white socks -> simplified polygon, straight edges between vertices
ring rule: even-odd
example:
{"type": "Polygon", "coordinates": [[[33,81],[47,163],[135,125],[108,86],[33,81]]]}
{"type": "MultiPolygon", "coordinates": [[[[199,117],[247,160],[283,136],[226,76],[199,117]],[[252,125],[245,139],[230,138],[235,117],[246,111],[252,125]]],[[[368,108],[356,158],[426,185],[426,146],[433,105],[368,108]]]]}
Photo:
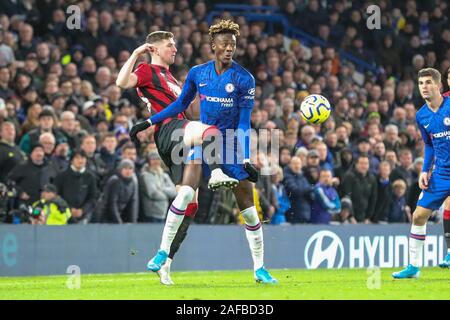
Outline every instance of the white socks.
{"type": "Polygon", "coordinates": [[[425,241],[426,235],[426,225],[420,226],[412,225],[409,240],[409,256],[410,264],[415,267],[419,267],[422,263],[423,257],[423,246],[425,241]]]}
{"type": "Polygon", "coordinates": [[[180,186],[177,197],[175,198],[170,207],[167,216],[165,226],[163,232],[160,250],[162,250],[169,254],[170,248],[173,240],[184,218],[185,212],[188,205],[193,199],[195,195],[195,190],[188,186],[180,186]]]}
{"type": "Polygon", "coordinates": [[[254,264],[254,270],[261,268],[264,264],[264,250],[263,235],[261,225],[255,206],[253,206],[242,211],[242,214],[245,221],[246,235],[248,241],[254,264]]]}

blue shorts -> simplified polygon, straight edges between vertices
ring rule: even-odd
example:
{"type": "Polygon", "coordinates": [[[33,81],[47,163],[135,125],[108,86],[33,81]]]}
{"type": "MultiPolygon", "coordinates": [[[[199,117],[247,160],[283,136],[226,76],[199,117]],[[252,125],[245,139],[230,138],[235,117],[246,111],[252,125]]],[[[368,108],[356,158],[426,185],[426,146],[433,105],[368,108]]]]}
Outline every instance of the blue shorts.
{"type": "Polygon", "coordinates": [[[428,189],[422,191],[420,195],[418,200],[417,205],[431,210],[435,210],[439,209],[447,197],[450,196],[450,177],[435,175],[437,174],[432,174],[430,178],[429,183],[428,189]]]}
{"type": "MultiPolygon", "coordinates": [[[[239,181],[247,179],[250,175],[244,170],[244,165],[237,162],[237,157],[235,152],[229,150],[228,153],[232,152],[234,153],[233,160],[229,163],[221,164],[221,167],[224,173],[230,177],[239,180],[239,181]]],[[[196,146],[191,149],[187,158],[188,161],[192,161],[196,160],[198,161],[202,158],[202,170],[203,176],[206,180],[210,177],[211,173],[209,166],[204,162],[202,155],[202,150],[201,146],[196,146]]],[[[223,155],[223,159],[227,159],[226,155],[228,154],[226,150],[223,155]]]]}

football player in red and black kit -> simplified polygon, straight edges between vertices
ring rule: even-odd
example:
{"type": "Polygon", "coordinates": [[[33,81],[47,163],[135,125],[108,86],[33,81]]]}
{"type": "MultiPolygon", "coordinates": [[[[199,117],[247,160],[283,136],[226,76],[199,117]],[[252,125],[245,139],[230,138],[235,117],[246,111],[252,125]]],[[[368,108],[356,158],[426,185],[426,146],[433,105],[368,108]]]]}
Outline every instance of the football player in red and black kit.
{"type": "MultiPolygon", "coordinates": [[[[147,36],[146,43],[135,49],[133,53],[122,67],[117,77],[116,84],[123,89],[135,88],[143,101],[147,104],[147,108],[151,107],[151,111],[155,113],[159,112],[176,100],[181,91],[180,85],[169,70],[169,66],[173,64],[177,50],[173,34],[165,31],[155,31],[147,36]],[[139,57],[149,52],[152,59],[152,64],[142,63],[133,71],[134,66],[139,57]]],[[[178,114],[177,118],[170,118],[155,127],[155,140],[160,156],[169,169],[171,177],[177,187],[178,193],[177,197],[183,197],[184,186],[180,186],[190,175],[189,171],[194,171],[195,163],[177,164],[172,161],[172,150],[184,142],[182,135],[179,140],[173,139],[172,133],[178,129],[182,130],[190,123],[186,116],[185,112],[178,114]]],[[[170,264],[181,243],[186,236],[188,227],[193,220],[198,207],[196,196],[182,213],[184,218],[176,233],[170,248],[168,261],[158,273],[162,284],[170,285],[174,283],[170,277],[170,264]]],[[[217,185],[233,188],[238,182],[224,174],[217,185]]],[[[193,128],[197,127],[191,122],[193,128]]]]}

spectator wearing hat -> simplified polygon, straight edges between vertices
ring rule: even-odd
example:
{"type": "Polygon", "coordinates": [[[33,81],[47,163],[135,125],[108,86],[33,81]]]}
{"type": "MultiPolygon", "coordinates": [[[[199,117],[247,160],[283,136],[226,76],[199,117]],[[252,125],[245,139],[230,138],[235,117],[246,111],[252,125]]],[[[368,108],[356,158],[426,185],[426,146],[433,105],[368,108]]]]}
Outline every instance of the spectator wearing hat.
{"type": "Polygon", "coordinates": [[[142,209],[140,217],[140,221],[145,222],[155,222],[162,223],[165,221],[167,210],[172,199],[176,197],[176,190],[175,186],[167,173],[162,170],[160,157],[157,152],[153,151],[147,155],[147,162],[144,166],[141,174],[139,178],[139,183],[141,206],[142,209]]]}
{"type": "Polygon", "coordinates": [[[33,203],[32,208],[31,220],[31,224],[38,225],[66,225],[71,217],[71,212],[69,207],[66,201],[58,195],[56,186],[52,184],[47,184],[43,186],[40,200],[33,203]]]}
{"type": "Polygon", "coordinates": [[[6,121],[0,124],[0,183],[5,183],[8,174],[15,166],[20,164],[25,161],[25,156],[20,148],[16,145],[15,141],[16,135],[16,129],[13,123],[6,121]]]}
{"type": "Polygon", "coordinates": [[[72,214],[71,223],[87,223],[94,215],[94,211],[98,195],[95,176],[90,171],[86,170],[87,158],[86,154],[81,150],[75,150],[71,156],[69,168],[65,171],[60,173],[56,176],[55,182],[58,192],[67,203],[71,210],[72,214]]]}
{"type": "Polygon", "coordinates": [[[357,224],[357,222],[353,214],[353,207],[351,199],[349,197],[345,197],[341,199],[341,210],[339,214],[333,216],[333,221],[334,223],[345,224],[357,224]]]}
{"type": "Polygon", "coordinates": [[[90,133],[94,133],[97,124],[100,120],[100,115],[98,110],[94,101],[89,100],[84,103],[82,109],[82,117],[88,121],[84,122],[85,121],[82,122],[87,126],[82,128],[84,129],[90,133]]]}
{"type": "Polygon", "coordinates": [[[372,218],[377,198],[377,186],[376,179],[369,171],[369,156],[361,153],[355,161],[355,167],[349,170],[344,176],[342,183],[342,192],[343,196],[348,196],[352,201],[354,213],[354,216],[357,222],[362,223],[370,223],[370,219],[372,218]]]}
{"type": "Polygon", "coordinates": [[[102,203],[100,211],[100,221],[108,223],[137,223],[139,206],[136,200],[137,196],[137,187],[133,177],[135,173],[135,168],[134,164],[131,160],[125,159],[120,162],[120,163],[117,169],[117,173],[109,178],[104,188],[102,203]]]}
{"type": "Polygon", "coordinates": [[[313,188],[304,176],[302,172],[302,162],[300,158],[294,156],[291,160],[289,166],[285,168],[283,184],[284,184],[287,193],[291,201],[291,208],[286,215],[288,222],[295,224],[298,223],[305,223],[309,222],[311,215],[311,204],[313,188]]]}
{"type": "Polygon", "coordinates": [[[39,138],[42,133],[49,132],[53,134],[57,143],[67,142],[64,136],[56,126],[55,123],[55,116],[52,110],[45,107],[39,115],[39,126],[35,129],[24,135],[21,140],[19,145],[22,150],[28,155],[30,154],[30,151],[33,146],[39,143],[39,138]]]}
{"type": "Polygon", "coordinates": [[[43,146],[36,144],[32,147],[28,161],[19,165],[15,166],[9,174],[7,179],[15,182],[19,193],[19,201],[27,204],[31,204],[38,200],[40,195],[40,191],[45,184],[53,181],[55,177],[53,168],[49,167],[45,160],[45,155],[43,146]]]}

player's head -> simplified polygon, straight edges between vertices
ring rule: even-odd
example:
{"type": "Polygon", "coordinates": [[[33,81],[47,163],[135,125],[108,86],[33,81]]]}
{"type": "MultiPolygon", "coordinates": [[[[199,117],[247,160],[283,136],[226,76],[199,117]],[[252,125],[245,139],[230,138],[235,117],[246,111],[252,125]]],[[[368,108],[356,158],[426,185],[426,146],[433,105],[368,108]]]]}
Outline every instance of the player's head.
{"type": "Polygon", "coordinates": [[[432,68],[421,69],[418,73],[418,83],[420,92],[422,97],[426,100],[430,100],[440,95],[440,90],[442,85],[441,82],[441,74],[436,69],[432,68]]]}
{"type": "Polygon", "coordinates": [[[236,50],[237,36],[239,36],[239,25],[230,20],[222,20],[218,23],[213,25],[209,28],[209,35],[212,49],[215,55],[217,61],[227,64],[231,63],[234,54],[236,50]]]}
{"type": "Polygon", "coordinates": [[[170,65],[174,63],[177,50],[176,45],[174,40],[174,36],[171,32],[163,31],[155,31],[147,35],[146,42],[155,46],[155,49],[151,49],[152,62],[155,58],[161,60],[164,64],[170,65]]]}

